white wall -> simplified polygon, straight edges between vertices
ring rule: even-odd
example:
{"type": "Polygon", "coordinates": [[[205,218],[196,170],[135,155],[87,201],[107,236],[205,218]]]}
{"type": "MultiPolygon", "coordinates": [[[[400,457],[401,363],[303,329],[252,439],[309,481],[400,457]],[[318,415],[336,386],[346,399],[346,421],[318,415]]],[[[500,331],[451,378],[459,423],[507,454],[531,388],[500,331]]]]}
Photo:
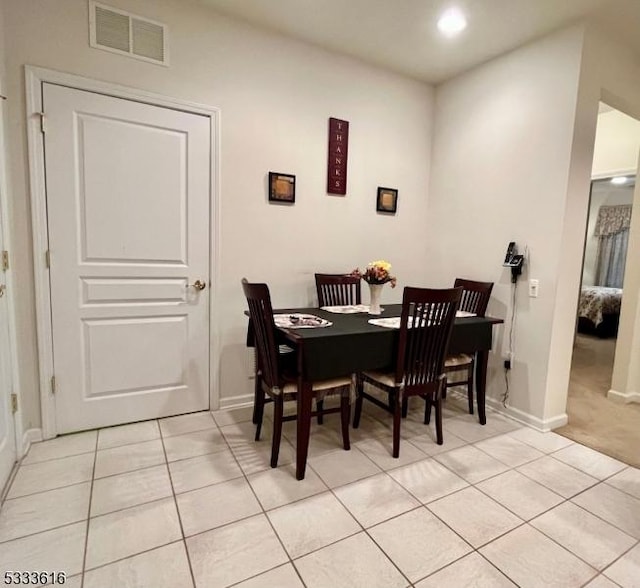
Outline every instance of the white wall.
{"type": "Polygon", "coordinates": [[[640,121],[616,110],[602,113],[598,116],[592,171],[594,177],[614,176],[623,173],[627,173],[631,170],[635,171],[640,149],[640,121]]]}
{"type": "MultiPolygon", "coordinates": [[[[560,276],[554,313],[547,384],[545,395],[545,414],[556,414],[566,407],[568,386],[581,270],[589,184],[593,161],[597,114],[600,100],[635,118],[640,118],[640,67],[634,54],[598,30],[593,24],[586,31],[583,62],[581,70],[565,212],[560,253],[560,276]]],[[[640,290],[640,214],[640,191],[636,185],[625,276],[625,290],[623,298],[612,381],[612,388],[624,394],[631,394],[640,390],[640,309],[638,301],[640,290]]]]}
{"type": "MultiPolygon", "coordinates": [[[[539,426],[548,426],[564,416],[564,408],[553,415],[545,415],[544,407],[549,348],[558,274],[558,257],[571,151],[584,28],[574,27],[502,56],[437,88],[429,214],[428,267],[431,280],[446,286],[457,276],[496,282],[488,314],[508,318],[511,307],[512,288],[509,269],[501,267],[508,241],[516,241],[522,253],[526,245],[530,254],[516,292],[515,359],[512,365],[509,406],[512,413],[539,426]],[[528,298],[527,278],[537,278],[540,282],[539,298],[528,298]]],[[[491,357],[487,395],[498,401],[505,389],[502,367],[502,354],[507,348],[507,325],[497,328],[491,357]]]]}
{"type": "Polygon", "coordinates": [[[36,65],[215,106],[221,109],[220,194],[221,225],[215,238],[220,247],[217,290],[215,335],[220,340],[221,396],[232,397],[250,393],[248,353],[244,345],[246,322],[240,280],[242,276],[270,283],[275,306],[303,305],[314,301],[312,272],[347,270],[381,257],[391,260],[402,287],[384,292],[389,300],[399,301],[403,285],[424,283],[429,279],[430,265],[426,263],[427,211],[433,96],[431,87],[310,46],[261,31],[218,15],[196,3],[174,0],[112,0],[108,3],[169,24],[171,67],[164,68],[89,48],[87,0],[5,2],[10,129],[13,208],[17,278],[20,294],[17,305],[20,369],[26,428],[37,426],[40,418],[30,216],[24,117],[24,64],[36,65]],[[326,183],[328,117],[350,120],[348,196],[327,196],[326,183]],[[292,207],[268,205],[266,198],[266,177],[270,170],[297,175],[296,205],[292,207]],[[399,188],[398,214],[394,217],[383,217],[375,213],[376,186],[399,188]]]}

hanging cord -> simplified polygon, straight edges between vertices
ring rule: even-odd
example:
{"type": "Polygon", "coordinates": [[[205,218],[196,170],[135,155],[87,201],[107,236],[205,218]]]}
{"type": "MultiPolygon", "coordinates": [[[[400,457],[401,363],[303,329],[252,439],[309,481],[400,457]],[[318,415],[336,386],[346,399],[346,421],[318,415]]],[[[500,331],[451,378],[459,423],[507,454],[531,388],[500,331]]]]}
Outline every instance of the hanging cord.
{"type": "MultiPolygon", "coordinates": [[[[512,311],[509,329],[509,348],[508,352],[509,356],[509,364],[513,367],[511,363],[514,352],[514,336],[516,312],[516,303],[517,281],[513,284],[512,291],[512,311]]],[[[509,373],[510,369],[504,368],[505,387],[505,391],[502,398],[502,404],[504,408],[507,408],[507,404],[509,397],[509,373]]]]}

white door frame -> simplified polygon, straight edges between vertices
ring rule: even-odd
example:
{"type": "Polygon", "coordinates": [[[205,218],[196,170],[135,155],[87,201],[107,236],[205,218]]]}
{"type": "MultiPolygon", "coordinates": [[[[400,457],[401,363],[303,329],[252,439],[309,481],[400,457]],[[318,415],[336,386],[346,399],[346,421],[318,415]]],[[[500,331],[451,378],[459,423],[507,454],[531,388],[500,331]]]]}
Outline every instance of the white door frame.
{"type": "Polygon", "coordinates": [[[57,436],[57,427],[55,417],[55,396],[51,390],[51,379],[54,375],[53,364],[53,342],[50,299],[51,295],[46,256],[48,244],[47,207],[45,177],[45,160],[41,127],[42,97],[42,83],[46,82],[76,89],[206,116],[210,118],[211,132],[211,155],[210,198],[212,219],[210,219],[210,274],[211,278],[210,313],[209,397],[211,410],[217,409],[219,404],[219,332],[212,326],[218,323],[217,302],[218,298],[220,241],[219,180],[220,157],[219,142],[220,113],[219,109],[205,105],[168,97],[137,89],[47,69],[25,65],[26,101],[26,120],[27,128],[33,240],[39,370],[40,374],[40,391],[43,438],[48,439],[57,436]]]}
{"type": "Polygon", "coordinates": [[[17,356],[17,342],[15,320],[16,315],[15,304],[13,274],[11,270],[11,233],[9,229],[8,180],[8,162],[6,131],[6,101],[1,99],[2,105],[0,112],[0,220],[2,226],[4,248],[9,251],[9,268],[4,275],[6,288],[5,295],[6,300],[10,350],[9,348],[10,361],[8,378],[11,383],[12,391],[18,397],[18,411],[13,415],[14,425],[16,456],[18,460],[23,456],[28,445],[28,440],[23,440],[23,433],[21,391],[19,382],[17,356]]]}

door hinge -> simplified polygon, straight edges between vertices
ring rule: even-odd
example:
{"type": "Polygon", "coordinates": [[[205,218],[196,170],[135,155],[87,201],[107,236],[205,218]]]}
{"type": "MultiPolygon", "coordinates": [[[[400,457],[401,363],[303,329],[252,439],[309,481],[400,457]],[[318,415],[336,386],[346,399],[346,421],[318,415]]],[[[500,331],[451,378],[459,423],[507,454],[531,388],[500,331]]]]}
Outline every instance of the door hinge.
{"type": "Polygon", "coordinates": [[[9,268],[10,267],[9,262],[9,255],[8,251],[4,250],[3,252],[2,250],[2,270],[6,272],[9,268]]]}
{"type": "Polygon", "coordinates": [[[54,394],[56,393],[56,380],[55,376],[52,376],[51,379],[51,393],[54,394]]]}
{"type": "Polygon", "coordinates": [[[17,394],[13,393],[11,395],[11,408],[12,414],[15,414],[18,410],[18,399],[17,394]]]}
{"type": "Polygon", "coordinates": [[[41,131],[42,133],[46,133],[46,117],[44,112],[39,112],[38,114],[40,118],[40,125],[41,131]]]}
{"type": "Polygon", "coordinates": [[[51,266],[51,257],[50,250],[47,250],[45,253],[45,264],[47,269],[49,269],[51,266]]]}

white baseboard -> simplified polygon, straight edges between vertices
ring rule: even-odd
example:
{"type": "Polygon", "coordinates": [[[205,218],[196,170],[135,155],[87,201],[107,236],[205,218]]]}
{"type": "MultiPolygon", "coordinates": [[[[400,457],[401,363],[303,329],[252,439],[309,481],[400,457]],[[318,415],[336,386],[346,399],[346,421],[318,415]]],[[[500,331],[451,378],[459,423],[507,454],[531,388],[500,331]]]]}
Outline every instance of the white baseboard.
{"type": "Polygon", "coordinates": [[[34,428],[24,431],[22,441],[22,452],[21,456],[24,457],[27,453],[32,443],[39,442],[43,440],[42,429],[38,428],[34,428]]]}
{"type": "Polygon", "coordinates": [[[505,408],[500,401],[492,398],[486,398],[486,406],[497,412],[509,417],[514,420],[529,426],[541,432],[547,432],[559,427],[566,425],[568,421],[568,417],[566,413],[544,420],[529,414],[516,408],[508,406],[505,408]]]}
{"type": "Polygon", "coordinates": [[[620,392],[616,390],[610,389],[607,394],[607,398],[611,399],[613,401],[621,403],[640,403],[640,392],[630,392],[626,393],[620,392]]]}
{"type": "Polygon", "coordinates": [[[246,394],[244,395],[234,396],[232,397],[220,398],[219,403],[219,410],[222,410],[234,408],[240,408],[248,406],[252,406],[254,401],[254,394],[246,394]]]}

